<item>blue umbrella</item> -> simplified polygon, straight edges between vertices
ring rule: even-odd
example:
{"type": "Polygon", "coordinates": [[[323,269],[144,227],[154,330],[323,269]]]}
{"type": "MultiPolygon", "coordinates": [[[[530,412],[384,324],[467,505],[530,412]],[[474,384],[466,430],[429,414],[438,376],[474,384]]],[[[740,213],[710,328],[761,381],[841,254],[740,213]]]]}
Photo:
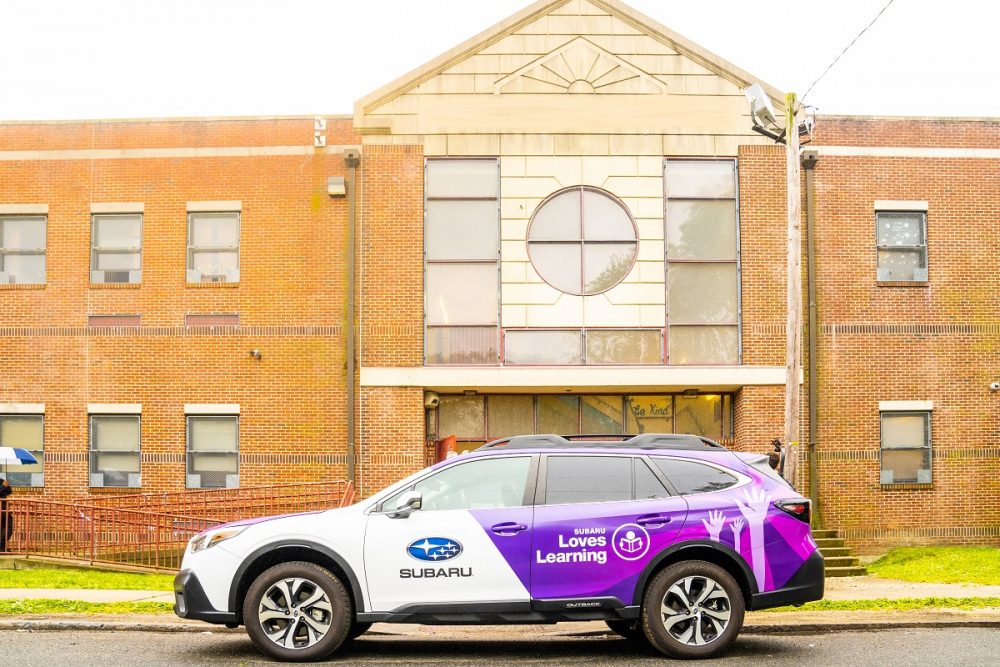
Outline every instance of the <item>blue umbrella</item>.
{"type": "Polygon", "coordinates": [[[0,463],[3,463],[6,472],[7,465],[28,465],[37,463],[37,459],[28,451],[22,448],[6,447],[0,447],[0,463]]]}

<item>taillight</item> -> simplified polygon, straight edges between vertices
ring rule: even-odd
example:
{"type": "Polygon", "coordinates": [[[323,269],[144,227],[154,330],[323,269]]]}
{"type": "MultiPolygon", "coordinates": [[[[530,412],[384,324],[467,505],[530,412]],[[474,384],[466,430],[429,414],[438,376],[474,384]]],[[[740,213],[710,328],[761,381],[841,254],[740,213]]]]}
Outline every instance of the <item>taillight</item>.
{"type": "Polygon", "coordinates": [[[808,524],[811,518],[811,505],[810,500],[801,498],[797,499],[789,499],[776,501],[774,504],[777,508],[798,519],[808,524]]]}

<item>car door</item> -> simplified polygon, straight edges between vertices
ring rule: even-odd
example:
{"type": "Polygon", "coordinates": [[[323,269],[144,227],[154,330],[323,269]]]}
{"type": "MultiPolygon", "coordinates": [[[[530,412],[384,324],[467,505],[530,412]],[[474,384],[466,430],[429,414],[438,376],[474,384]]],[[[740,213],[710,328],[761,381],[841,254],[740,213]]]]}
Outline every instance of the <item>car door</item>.
{"type": "Polygon", "coordinates": [[[364,550],[366,575],[372,611],[398,611],[408,607],[454,603],[528,603],[530,541],[533,509],[530,502],[534,491],[537,457],[529,455],[493,456],[456,460],[453,464],[437,470],[383,502],[380,508],[372,512],[367,523],[364,550]],[[407,489],[422,493],[422,508],[403,518],[390,516],[400,497],[407,489]]]}
{"type": "Polygon", "coordinates": [[[546,455],[540,470],[533,534],[531,573],[531,596],[534,601],[551,601],[558,608],[583,608],[581,599],[590,599],[589,606],[599,607],[631,604],[638,577],[650,559],[673,542],[685,521],[688,505],[682,497],[671,495],[656,472],[640,457],[617,455],[573,455],[546,455]]]}

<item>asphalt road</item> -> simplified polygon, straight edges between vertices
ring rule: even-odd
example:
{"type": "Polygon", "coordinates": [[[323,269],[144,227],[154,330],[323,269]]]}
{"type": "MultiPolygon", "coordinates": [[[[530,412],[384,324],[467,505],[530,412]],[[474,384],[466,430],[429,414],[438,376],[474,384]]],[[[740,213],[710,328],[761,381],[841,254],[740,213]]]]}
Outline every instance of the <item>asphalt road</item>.
{"type": "MultiPolygon", "coordinates": [[[[951,629],[937,630],[918,629],[797,636],[741,636],[723,659],[701,664],[722,665],[757,665],[801,667],[819,666],[922,665],[999,665],[1000,629],[951,629]]],[[[133,665],[255,665],[268,663],[244,635],[91,631],[0,631],[0,651],[4,664],[25,667],[133,665]]],[[[382,665],[473,665],[510,667],[513,661],[520,665],[546,665],[576,667],[583,665],[629,665],[662,664],[666,661],[647,646],[609,637],[528,636],[523,639],[484,640],[420,638],[392,635],[370,635],[357,640],[340,652],[337,661],[325,664],[369,666],[382,665]]]]}

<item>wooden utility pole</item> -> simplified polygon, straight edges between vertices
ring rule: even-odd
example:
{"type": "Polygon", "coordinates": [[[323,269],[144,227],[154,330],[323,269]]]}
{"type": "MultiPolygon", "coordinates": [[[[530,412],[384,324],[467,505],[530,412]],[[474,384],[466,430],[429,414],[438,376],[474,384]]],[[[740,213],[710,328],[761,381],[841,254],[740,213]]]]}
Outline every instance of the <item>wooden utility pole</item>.
{"type": "Polygon", "coordinates": [[[787,217],[787,308],[786,331],[786,363],[784,445],[784,478],[794,485],[797,465],[799,430],[799,392],[800,362],[799,355],[802,325],[801,252],[801,209],[799,155],[800,148],[795,93],[787,93],[785,98],[786,120],[787,217]]]}

